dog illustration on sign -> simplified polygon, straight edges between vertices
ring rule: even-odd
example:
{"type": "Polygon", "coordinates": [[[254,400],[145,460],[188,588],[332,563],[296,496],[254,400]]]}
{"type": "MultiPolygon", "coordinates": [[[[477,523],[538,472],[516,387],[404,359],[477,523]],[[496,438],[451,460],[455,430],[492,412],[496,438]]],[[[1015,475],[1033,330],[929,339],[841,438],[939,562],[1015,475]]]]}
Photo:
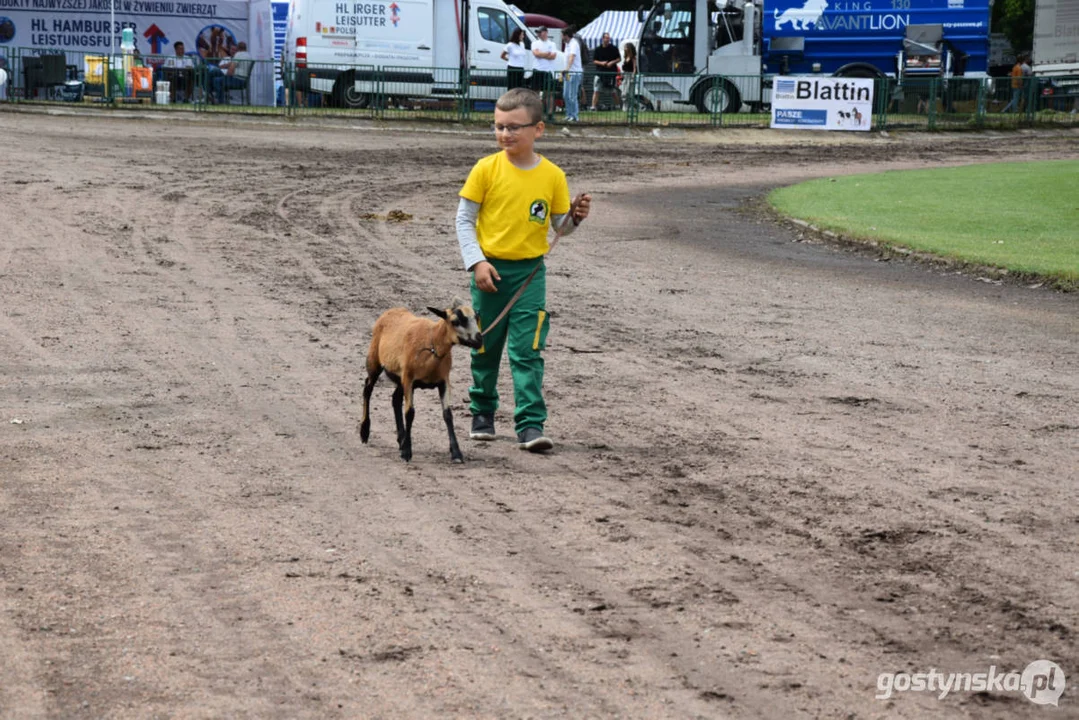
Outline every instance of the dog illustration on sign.
{"type": "Polygon", "coordinates": [[[775,24],[775,30],[779,31],[784,23],[789,23],[792,30],[808,30],[808,25],[815,25],[820,19],[828,6],[828,0],[807,0],[801,8],[790,8],[780,13],[777,8],[774,12],[775,24]]]}
{"type": "Polygon", "coordinates": [[[837,110],[837,118],[836,125],[841,128],[850,125],[856,127],[862,127],[864,115],[855,107],[852,107],[850,111],[837,110]]]}
{"type": "Polygon", "coordinates": [[[849,125],[860,127],[862,126],[862,119],[866,117],[856,108],[850,108],[849,113],[842,110],[837,110],[836,113],[838,117],[835,123],[838,127],[845,127],[849,125]]]}

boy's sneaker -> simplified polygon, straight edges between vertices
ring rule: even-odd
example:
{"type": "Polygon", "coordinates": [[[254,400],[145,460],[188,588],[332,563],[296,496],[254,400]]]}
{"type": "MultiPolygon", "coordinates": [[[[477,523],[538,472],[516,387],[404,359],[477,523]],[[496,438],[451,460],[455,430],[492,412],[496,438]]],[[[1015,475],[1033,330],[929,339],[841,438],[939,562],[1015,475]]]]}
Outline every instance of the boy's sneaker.
{"type": "Polygon", "coordinates": [[[553,443],[549,438],[545,437],[540,429],[536,428],[526,428],[518,434],[518,441],[520,449],[535,453],[543,452],[553,448],[553,443]]]}
{"type": "Polygon", "coordinates": [[[485,413],[481,413],[473,416],[470,434],[470,439],[488,441],[496,439],[495,427],[493,414],[485,413]]]}

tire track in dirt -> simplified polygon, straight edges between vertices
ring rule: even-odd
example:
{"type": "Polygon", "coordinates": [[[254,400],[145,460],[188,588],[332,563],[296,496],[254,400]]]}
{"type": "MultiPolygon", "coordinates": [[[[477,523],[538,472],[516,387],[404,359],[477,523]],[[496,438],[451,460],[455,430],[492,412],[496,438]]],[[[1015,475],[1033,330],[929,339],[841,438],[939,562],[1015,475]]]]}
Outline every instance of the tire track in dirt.
{"type": "MultiPolygon", "coordinates": [[[[259,373],[259,368],[255,368],[254,372],[233,356],[228,363],[222,364],[214,383],[207,387],[207,392],[217,395],[226,390],[222,396],[229,398],[247,415],[254,417],[271,418],[263,412],[271,406],[280,407],[276,400],[270,400],[270,406],[263,406],[256,403],[253,408],[251,401],[261,399],[255,393],[242,391],[248,378],[259,373]]],[[[203,329],[214,329],[208,334],[209,340],[192,344],[192,338],[183,337],[182,327],[176,327],[180,332],[178,339],[184,348],[175,348],[171,351],[166,347],[156,347],[156,353],[166,357],[181,357],[169,362],[170,369],[186,376],[189,365],[182,360],[183,356],[190,355],[210,357],[220,353],[222,348],[230,348],[235,342],[235,336],[226,334],[217,326],[221,319],[210,316],[203,319],[209,322],[203,329]]],[[[213,617],[214,607],[206,607],[203,591],[207,589],[205,583],[218,581],[193,582],[193,588],[187,592],[177,592],[175,586],[173,594],[183,607],[192,609],[195,615],[205,614],[213,617]],[[207,608],[203,612],[198,608],[207,608]]],[[[169,282],[169,273],[153,268],[146,273],[154,276],[154,281],[161,290],[171,290],[166,295],[185,295],[188,290],[182,289],[185,284],[169,282]]],[[[200,255],[195,248],[187,248],[186,259],[180,258],[180,264],[188,263],[188,267],[198,276],[207,278],[215,262],[211,259],[204,264],[193,260],[200,255]]],[[[174,494],[161,500],[165,506],[175,513],[179,508],[197,506],[197,499],[189,503],[174,494]]],[[[245,639],[245,643],[274,644],[269,637],[258,636],[245,639]]],[[[276,338],[272,342],[260,343],[262,347],[283,347],[289,341],[276,338]]],[[[198,431],[186,430],[181,433],[197,441],[198,431]]],[[[128,318],[136,328],[140,322],[146,322],[146,317],[128,318]]],[[[252,607],[242,613],[249,618],[259,614],[252,607]]],[[[158,264],[151,253],[147,253],[146,265],[158,264]]],[[[210,283],[210,286],[226,286],[227,282],[210,283]]],[[[188,301],[198,303],[204,298],[193,297],[188,301]]],[[[215,559],[214,554],[208,554],[206,559],[215,559]]],[[[256,626],[266,626],[271,624],[260,623],[256,626]]],[[[277,424],[278,434],[282,426],[277,424]]],[[[219,636],[224,628],[218,628],[219,636]]],[[[208,593],[212,598],[216,593],[208,593]]],[[[210,310],[210,315],[217,314],[210,310]]],[[[208,538],[215,538],[212,533],[208,538]]],[[[178,243],[182,248],[184,243],[178,243]]]]}
{"type": "MultiPolygon", "coordinates": [[[[924,491],[924,488],[913,489],[906,493],[904,484],[899,482],[893,491],[899,494],[896,510],[900,513],[907,512],[906,507],[923,507],[925,502],[925,497],[919,495],[919,490],[924,491]]],[[[968,512],[967,508],[958,508],[950,503],[950,498],[931,502],[933,512],[938,512],[946,517],[950,515],[954,517],[961,529],[970,523],[968,512]]],[[[1010,585],[1009,581],[1018,582],[1019,586],[1023,586],[1029,582],[1029,575],[1018,578],[1003,578],[999,588],[1005,591],[1005,596],[1010,585]]],[[[940,579],[945,581],[945,585],[949,584],[946,579],[948,575],[956,570],[955,566],[939,567],[940,579]]],[[[959,557],[969,554],[976,546],[964,543],[960,543],[957,548],[959,557]]],[[[838,446],[830,446],[821,448],[836,457],[842,458],[842,445],[838,446]]],[[[782,458],[776,457],[760,462],[764,466],[782,466],[782,458]]],[[[1056,656],[1065,658],[1069,657],[1069,652],[1063,645],[1058,645],[1056,656]]],[[[769,442],[777,447],[783,447],[782,437],[771,437],[769,442]]],[[[999,572],[991,566],[987,566],[985,570],[986,577],[992,577],[999,572]]],[[[1066,581],[1058,587],[1058,597],[1066,597],[1066,592],[1064,588],[1066,581]]],[[[844,468],[848,463],[838,464],[837,469],[845,474],[854,468],[844,468]]],[[[828,394],[827,385],[818,389],[814,388],[818,394],[828,394]]],[[[732,356],[726,366],[737,365],[738,358],[732,356]]],[[[637,310],[650,317],[655,313],[649,313],[648,309],[638,307],[637,310]]],[[[707,297],[701,300],[705,307],[714,306],[707,297]]],[[[853,426],[851,435],[856,436],[865,433],[859,433],[858,426],[853,426]]],[[[911,556],[912,560],[917,554],[920,546],[913,546],[911,556]]],[[[758,389],[753,391],[759,394],[769,389],[765,384],[758,389]]],[[[832,392],[837,394],[842,394],[844,390],[842,387],[836,387],[832,392]]],[[[791,513],[793,523],[797,525],[799,518],[795,513],[791,513]]],[[[805,382],[800,380],[794,388],[799,389],[805,382]]],[[[878,569],[883,572],[887,570],[888,566],[882,565],[878,569]]],[[[1053,561],[1047,561],[1046,570],[1050,569],[1053,561]]],[[[655,346],[654,343],[644,342],[645,346],[655,346]]],[[[941,594],[941,598],[947,597],[948,590],[941,594]]],[[[825,459],[819,458],[815,461],[822,464],[825,459]]],[[[786,511],[778,507],[771,510],[780,510],[781,514],[786,511]]],[[[918,525],[917,521],[912,518],[912,524],[918,525]]],[[[795,510],[796,506],[791,505],[789,510],[795,510]]],[[[881,474],[886,476],[889,472],[885,471],[881,474]]],[[[1002,619],[1006,619],[1008,615],[1002,615],[1002,619]]],[[[1030,573],[1036,577],[1038,572],[1030,573]]],[[[907,543],[900,543],[901,547],[907,543]]],[[[900,634],[910,631],[904,630],[900,634]]],[[[672,278],[672,283],[677,281],[672,278]]],[[[871,530],[867,530],[867,536],[871,530]]],[[[976,543],[978,538],[974,538],[976,543]]]]}
{"type": "MultiPolygon", "coordinates": [[[[121,252],[112,252],[112,262],[102,258],[88,266],[89,273],[80,273],[81,310],[88,310],[82,319],[89,328],[95,326],[104,331],[98,335],[98,340],[118,340],[110,334],[119,329],[120,335],[141,337],[139,323],[130,318],[124,319],[122,315],[115,312],[109,317],[108,327],[91,318],[100,317],[100,313],[92,308],[107,304],[104,288],[111,284],[112,271],[120,269],[120,274],[158,276],[156,269],[142,269],[137,254],[132,253],[145,244],[137,242],[120,244],[121,252]],[[117,260],[126,265],[127,269],[117,268],[117,260]]],[[[136,539],[113,534],[114,550],[129,556],[140,554],[132,548],[158,548],[157,557],[164,557],[176,552],[178,548],[184,548],[182,553],[189,558],[195,549],[183,533],[163,537],[155,523],[133,533],[136,539]]],[[[189,608],[193,614],[186,617],[190,624],[197,625],[197,618],[211,615],[200,612],[195,608],[204,607],[206,586],[189,587],[186,582],[189,578],[185,578],[172,585],[168,595],[178,601],[183,601],[181,607],[189,608]]],[[[129,487],[127,483],[129,477],[123,477],[118,487],[105,495],[94,493],[94,488],[102,488],[107,486],[93,482],[87,482],[82,485],[86,507],[100,508],[111,507],[114,502],[123,502],[129,487]]],[[[195,506],[186,506],[173,495],[166,507],[156,507],[158,517],[168,518],[172,527],[184,527],[190,523],[185,519],[198,514],[193,512],[195,506]]],[[[160,365],[155,367],[141,362],[141,358],[153,356],[148,346],[130,355],[138,375],[131,379],[133,383],[140,384],[160,375],[160,365]]],[[[86,561],[83,571],[91,567],[97,568],[94,573],[99,580],[115,575],[117,569],[99,565],[83,554],[82,559],[86,561]]],[[[63,272],[71,273],[75,266],[68,262],[79,255],[78,249],[73,249],[68,253],[52,261],[58,269],[65,268],[63,272]]],[[[130,462],[127,466],[132,476],[149,476],[164,480],[170,479],[130,462]]],[[[85,678],[85,682],[80,683],[79,692],[81,697],[92,696],[101,686],[95,687],[94,678],[85,678]]],[[[73,445],[69,457],[73,458],[95,453],[88,447],[79,449],[78,445],[73,445]]],[[[191,385],[192,376],[183,364],[172,364],[171,370],[181,376],[186,376],[191,385]]],[[[159,616],[154,624],[169,626],[171,622],[164,616],[159,616]]],[[[63,363],[64,357],[51,353],[48,359],[55,363],[63,363]]],[[[69,462],[67,470],[70,476],[78,476],[77,470],[69,462]]],[[[94,653],[104,666],[109,662],[98,651],[94,653]]],[[[147,253],[147,264],[157,264],[152,253],[147,253]]],[[[139,576],[139,572],[130,570],[126,575],[128,579],[139,576]]],[[[97,458],[102,466],[111,464],[105,459],[111,455],[97,458]]],[[[30,499],[26,504],[33,505],[49,501],[30,499]]],[[[134,615],[145,617],[145,612],[129,609],[134,615]]],[[[95,662],[91,662],[86,671],[101,667],[95,662]]],[[[113,600],[123,597],[124,593],[120,591],[112,595],[113,600]]],[[[257,650],[252,646],[251,657],[257,657],[261,649],[257,650]]],[[[130,403],[133,399],[129,396],[126,400],[130,403]]],[[[138,314],[145,315],[140,308],[138,314]]],[[[118,650],[117,646],[112,646],[112,650],[118,650]]],[[[128,474],[121,471],[121,477],[128,474]]],[[[60,698],[65,695],[61,691],[60,698]]]]}
{"type": "MultiPolygon", "coordinates": [[[[172,296],[183,297],[186,292],[183,282],[175,283],[168,282],[169,273],[162,272],[159,253],[150,251],[151,245],[144,241],[140,246],[145,256],[143,263],[138,263],[138,256],[132,256],[129,248],[119,254],[114,253],[114,257],[123,257],[125,262],[133,260],[136,264],[135,270],[129,273],[136,276],[144,275],[153,277],[159,288],[159,292],[167,288],[172,296]]],[[[206,589],[204,585],[201,590],[191,593],[178,592],[175,586],[171,594],[178,599],[185,598],[184,607],[195,608],[204,607],[205,596],[202,591],[206,589]]],[[[192,365],[181,360],[173,360],[167,362],[170,372],[186,377],[189,385],[198,385],[192,381],[194,377],[190,372],[192,365]]],[[[167,513],[167,517],[183,517],[183,510],[194,506],[187,505],[177,496],[167,498],[166,506],[174,512],[167,513]]],[[[145,324],[146,320],[145,313],[140,309],[135,316],[128,317],[127,322],[122,324],[129,328],[126,334],[135,329],[135,335],[140,336],[144,335],[139,330],[141,324],[145,324]]],[[[159,345],[155,349],[158,355],[166,357],[175,356],[183,353],[171,352],[167,348],[159,345]]],[[[145,367],[143,377],[148,378],[158,374],[159,368],[145,367]]],[[[137,356],[150,356],[154,354],[149,348],[141,348],[137,356]]],[[[101,263],[103,277],[107,277],[111,269],[107,263],[101,263]]],[[[209,353],[220,347],[207,347],[207,356],[213,356],[209,353]]],[[[215,382],[214,387],[216,391],[221,389],[221,385],[215,382]]],[[[192,432],[190,437],[197,438],[198,432],[192,432]]],[[[175,538],[161,541],[166,545],[175,538]]],[[[261,641],[267,641],[271,638],[262,636],[261,641]]],[[[240,383],[233,381],[233,388],[237,387],[240,383]]],[[[196,616],[202,614],[197,610],[193,610],[196,616]]],[[[196,266],[195,270],[203,270],[196,266]]],[[[206,318],[213,321],[214,317],[206,318]]],[[[143,543],[148,539],[142,538],[143,543]]],[[[258,652],[251,653],[257,656],[258,652]]],[[[170,266],[171,262],[164,265],[170,266]]],[[[195,587],[200,587],[196,582],[195,587]]],[[[151,545],[157,545],[151,541],[151,545]]],[[[182,525],[187,523],[178,523],[182,525]]]]}

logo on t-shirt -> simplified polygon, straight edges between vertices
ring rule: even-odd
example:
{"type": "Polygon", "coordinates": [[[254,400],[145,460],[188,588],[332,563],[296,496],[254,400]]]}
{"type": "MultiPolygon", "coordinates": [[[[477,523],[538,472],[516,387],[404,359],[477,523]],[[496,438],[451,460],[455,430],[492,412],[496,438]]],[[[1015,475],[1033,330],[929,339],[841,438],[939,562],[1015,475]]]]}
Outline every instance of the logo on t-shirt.
{"type": "Polygon", "coordinates": [[[537,199],[531,203],[529,211],[529,221],[537,223],[542,225],[546,223],[549,211],[549,205],[545,199],[537,199]]]}

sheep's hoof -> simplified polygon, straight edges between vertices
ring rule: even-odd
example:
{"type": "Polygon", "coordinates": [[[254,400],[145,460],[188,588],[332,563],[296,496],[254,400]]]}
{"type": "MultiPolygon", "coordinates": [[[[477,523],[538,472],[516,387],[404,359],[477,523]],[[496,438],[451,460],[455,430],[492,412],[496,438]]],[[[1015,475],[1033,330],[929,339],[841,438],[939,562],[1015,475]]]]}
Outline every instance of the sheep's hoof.
{"type": "Polygon", "coordinates": [[[409,462],[412,457],[412,452],[410,448],[406,449],[402,449],[400,455],[400,456],[405,462],[409,462]]]}
{"type": "Polygon", "coordinates": [[[453,456],[450,461],[454,464],[464,464],[465,460],[464,460],[463,456],[457,455],[459,456],[453,456]]]}
{"type": "Polygon", "coordinates": [[[362,443],[365,444],[368,442],[370,430],[370,421],[365,421],[361,424],[360,431],[360,438],[362,443]]]}

